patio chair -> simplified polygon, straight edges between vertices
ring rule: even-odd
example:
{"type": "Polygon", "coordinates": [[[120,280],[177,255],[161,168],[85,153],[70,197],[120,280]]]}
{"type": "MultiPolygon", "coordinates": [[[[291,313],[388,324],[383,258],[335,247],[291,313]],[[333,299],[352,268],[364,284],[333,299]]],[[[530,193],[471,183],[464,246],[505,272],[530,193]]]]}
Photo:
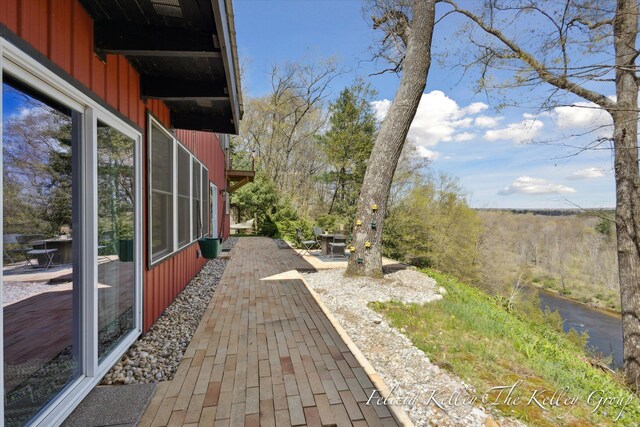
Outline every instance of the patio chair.
{"type": "Polygon", "coordinates": [[[17,238],[20,234],[4,234],[3,237],[3,251],[4,255],[8,261],[12,264],[16,264],[18,257],[16,256],[22,254],[19,243],[17,238]]]}
{"type": "Polygon", "coordinates": [[[311,254],[310,250],[314,249],[318,244],[317,240],[305,240],[305,239],[301,230],[297,228],[296,229],[296,234],[298,242],[302,247],[302,248],[298,254],[302,256],[305,251],[308,255],[312,255],[311,254]]]}
{"type": "Polygon", "coordinates": [[[317,226],[315,227],[313,227],[313,232],[316,239],[317,241],[319,238],[322,234],[322,228],[317,226]]]}
{"type": "Polygon", "coordinates": [[[47,249],[45,240],[43,235],[21,235],[16,238],[26,259],[25,268],[28,264],[33,268],[43,268],[46,270],[53,264],[53,257],[57,249],[47,249]],[[32,245],[39,244],[43,246],[43,248],[35,249],[32,245]],[[34,256],[39,263],[35,266],[32,262],[34,256]],[[40,265],[40,259],[45,260],[45,265],[40,265]]]}
{"type": "Polygon", "coordinates": [[[343,235],[335,235],[332,242],[329,242],[330,251],[331,259],[335,258],[334,251],[334,249],[338,248],[342,250],[342,256],[346,257],[346,243],[347,237],[343,235]]]}

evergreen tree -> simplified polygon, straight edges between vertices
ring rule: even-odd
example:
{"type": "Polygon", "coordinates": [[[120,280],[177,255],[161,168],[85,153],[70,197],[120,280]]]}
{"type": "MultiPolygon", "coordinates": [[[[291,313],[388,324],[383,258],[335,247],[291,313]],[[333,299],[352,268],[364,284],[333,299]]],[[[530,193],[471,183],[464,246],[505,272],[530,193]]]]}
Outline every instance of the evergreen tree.
{"type": "Polygon", "coordinates": [[[329,130],[319,138],[320,144],[326,156],[329,168],[323,177],[332,189],[331,199],[328,209],[328,214],[333,214],[349,220],[353,219],[359,193],[373,145],[376,131],[376,120],[371,106],[371,102],[377,93],[369,85],[359,78],[355,83],[342,91],[337,99],[330,107],[329,130]]]}

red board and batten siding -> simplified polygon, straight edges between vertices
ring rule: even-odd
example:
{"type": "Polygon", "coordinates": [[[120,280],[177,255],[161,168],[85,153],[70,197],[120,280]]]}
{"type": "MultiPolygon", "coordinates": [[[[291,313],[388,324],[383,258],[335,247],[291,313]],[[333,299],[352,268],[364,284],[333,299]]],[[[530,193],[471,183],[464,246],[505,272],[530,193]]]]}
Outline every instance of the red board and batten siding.
{"type": "MultiPolygon", "coordinates": [[[[93,53],[93,20],[77,0],[0,0],[0,22],[22,39],[43,54],[72,77],[145,131],[143,156],[147,156],[146,119],[146,108],[165,125],[169,125],[170,111],[162,101],[150,100],[145,104],[140,98],[140,76],[123,55],[108,55],[105,64],[93,53]]],[[[143,161],[144,192],[143,201],[144,230],[143,237],[144,274],[143,279],[143,308],[144,330],[146,331],[178,294],[206,263],[202,258],[196,259],[197,243],[191,246],[149,270],[147,266],[147,231],[146,161],[143,161]]],[[[176,136],[208,167],[210,179],[221,189],[225,188],[224,156],[217,135],[208,132],[178,131],[176,136]]],[[[220,216],[224,212],[223,199],[219,197],[220,216]]],[[[225,218],[224,237],[228,236],[228,218],[225,218]]]]}

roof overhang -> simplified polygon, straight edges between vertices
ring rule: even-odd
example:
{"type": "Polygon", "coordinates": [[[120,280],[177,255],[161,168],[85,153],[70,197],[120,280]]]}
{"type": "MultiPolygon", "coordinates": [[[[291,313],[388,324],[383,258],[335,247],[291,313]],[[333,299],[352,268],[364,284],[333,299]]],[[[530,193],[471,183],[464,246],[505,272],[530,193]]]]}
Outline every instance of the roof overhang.
{"type": "Polygon", "coordinates": [[[233,15],[231,0],[137,0],[133,2],[116,2],[112,0],[79,0],[94,19],[94,51],[104,59],[108,53],[125,55],[140,74],[142,99],[161,99],[171,110],[171,127],[184,129],[212,131],[237,135],[243,111],[233,15]]]}

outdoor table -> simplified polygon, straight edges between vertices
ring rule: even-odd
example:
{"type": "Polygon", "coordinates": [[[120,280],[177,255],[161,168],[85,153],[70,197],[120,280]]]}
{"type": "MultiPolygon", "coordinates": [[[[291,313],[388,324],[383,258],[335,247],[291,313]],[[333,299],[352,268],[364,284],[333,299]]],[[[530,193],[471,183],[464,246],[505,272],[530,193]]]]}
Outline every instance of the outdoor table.
{"type": "MultiPolygon", "coordinates": [[[[46,249],[57,249],[53,256],[52,264],[71,264],[73,261],[72,238],[66,239],[54,238],[52,239],[47,239],[41,242],[34,242],[32,245],[34,249],[44,249],[46,244],[46,249]]],[[[43,255],[36,257],[40,265],[46,265],[46,257],[43,255]]]]}
{"type": "MultiPolygon", "coordinates": [[[[328,255],[332,252],[330,248],[329,243],[342,243],[346,241],[346,236],[339,234],[320,234],[321,240],[320,245],[322,254],[328,255]]],[[[334,247],[333,255],[344,255],[345,252],[344,247],[334,247]]]]}

